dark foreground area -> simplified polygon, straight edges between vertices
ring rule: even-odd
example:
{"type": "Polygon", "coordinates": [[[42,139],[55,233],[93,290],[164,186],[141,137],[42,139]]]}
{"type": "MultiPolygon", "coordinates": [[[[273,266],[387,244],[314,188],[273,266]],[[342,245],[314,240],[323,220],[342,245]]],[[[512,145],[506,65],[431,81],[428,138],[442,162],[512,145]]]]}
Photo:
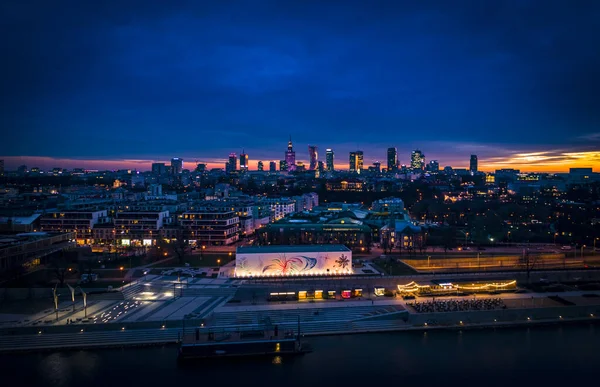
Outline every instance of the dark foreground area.
{"type": "Polygon", "coordinates": [[[175,346],[89,351],[74,351],[0,356],[3,369],[12,371],[4,377],[20,385],[71,386],[110,386],[205,385],[322,386],[369,384],[400,384],[439,383],[445,385],[502,385],[509,383],[516,385],[557,385],[561,383],[573,384],[599,380],[596,368],[600,361],[600,334],[598,325],[578,324],[578,325],[523,328],[452,331],[409,332],[321,337],[308,338],[314,352],[302,356],[282,359],[278,357],[195,362],[178,366],[175,346]]]}

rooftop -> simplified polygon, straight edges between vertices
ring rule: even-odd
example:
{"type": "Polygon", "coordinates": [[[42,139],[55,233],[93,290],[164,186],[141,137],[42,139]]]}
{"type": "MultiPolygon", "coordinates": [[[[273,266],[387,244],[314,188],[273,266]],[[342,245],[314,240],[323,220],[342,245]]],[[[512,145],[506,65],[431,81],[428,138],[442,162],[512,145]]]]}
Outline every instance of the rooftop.
{"type": "Polygon", "coordinates": [[[247,246],[237,247],[236,254],[282,253],[286,253],[329,252],[350,252],[350,249],[344,245],[338,244],[328,244],[326,245],[281,245],[259,246],[247,246]]]}

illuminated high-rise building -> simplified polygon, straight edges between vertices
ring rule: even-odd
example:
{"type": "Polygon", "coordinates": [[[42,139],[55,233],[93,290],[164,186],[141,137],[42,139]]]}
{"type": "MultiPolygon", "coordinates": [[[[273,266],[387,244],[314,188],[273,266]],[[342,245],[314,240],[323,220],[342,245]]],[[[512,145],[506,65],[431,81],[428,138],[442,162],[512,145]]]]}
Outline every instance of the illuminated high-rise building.
{"type": "Polygon", "coordinates": [[[477,172],[478,170],[478,159],[477,155],[471,155],[470,158],[470,166],[469,170],[472,172],[477,172]]]}
{"type": "Polygon", "coordinates": [[[285,153],[286,171],[294,171],[296,167],[296,158],[291,139],[291,135],[288,143],[288,147],[285,153]]]}
{"type": "Polygon", "coordinates": [[[332,149],[326,149],[326,170],[330,172],[333,172],[334,170],[334,153],[332,149]]]}
{"type": "Polygon", "coordinates": [[[389,172],[393,172],[397,170],[398,159],[397,156],[397,148],[393,147],[391,147],[387,149],[387,171],[389,172]]]}
{"type": "Polygon", "coordinates": [[[240,170],[243,172],[247,171],[249,166],[248,163],[248,155],[244,152],[244,149],[240,155],[240,170]]]}
{"type": "Polygon", "coordinates": [[[288,165],[286,160],[280,160],[279,165],[279,170],[282,171],[288,171],[288,165]]]}
{"type": "Polygon", "coordinates": [[[359,173],[363,170],[364,164],[364,158],[363,151],[357,150],[356,153],[357,163],[356,161],[357,172],[359,173]]]}
{"type": "Polygon", "coordinates": [[[183,169],[183,159],[179,158],[172,158],[171,161],[171,173],[175,175],[181,174],[183,169]]]}
{"type": "Polygon", "coordinates": [[[262,171],[264,170],[264,166],[263,161],[258,161],[257,165],[257,169],[258,171],[262,171]]]}
{"type": "Polygon", "coordinates": [[[350,152],[349,155],[349,172],[356,172],[357,168],[357,157],[356,152],[350,152]]]}
{"type": "Polygon", "coordinates": [[[309,170],[314,170],[317,168],[318,158],[318,150],[317,146],[311,145],[308,146],[309,158],[309,170]]]}
{"type": "Polygon", "coordinates": [[[325,166],[323,162],[322,161],[318,161],[318,164],[317,169],[321,175],[325,170],[325,166]]]}
{"type": "Polygon", "coordinates": [[[364,164],[364,158],[363,151],[357,150],[358,151],[350,152],[349,157],[349,171],[351,172],[358,173],[360,174],[363,168],[364,164]]]}
{"type": "Polygon", "coordinates": [[[226,169],[226,173],[231,173],[237,171],[237,157],[236,153],[230,153],[225,169],[226,169]]]}
{"type": "Polygon", "coordinates": [[[269,171],[272,172],[276,172],[277,170],[277,165],[276,161],[270,161],[269,166],[269,171]]]}
{"type": "Polygon", "coordinates": [[[4,159],[0,160],[0,176],[4,176],[4,160],[2,160],[4,159]]]}
{"type": "Polygon", "coordinates": [[[420,171],[424,170],[425,164],[425,155],[419,150],[417,149],[412,151],[411,156],[411,169],[417,171],[421,170],[420,171]]]}

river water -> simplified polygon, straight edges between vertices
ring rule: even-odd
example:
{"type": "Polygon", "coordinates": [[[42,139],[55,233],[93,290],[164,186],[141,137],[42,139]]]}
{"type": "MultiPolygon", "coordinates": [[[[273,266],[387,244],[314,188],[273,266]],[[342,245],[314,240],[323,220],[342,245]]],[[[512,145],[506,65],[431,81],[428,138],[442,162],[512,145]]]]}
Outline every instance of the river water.
{"type": "Polygon", "coordinates": [[[507,384],[536,386],[584,383],[596,386],[600,381],[600,325],[582,324],[569,326],[453,331],[408,332],[351,335],[307,338],[313,348],[313,353],[293,358],[246,359],[233,361],[201,362],[183,366],[176,363],[176,347],[172,346],[84,351],[65,351],[50,353],[0,355],[2,385],[39,386],[171,386],[176,384],[190,386],[282,386],[286,387],[375,385],[398,386],[409,384],[417,386],[458,385],[498,386],[507,384]]]}

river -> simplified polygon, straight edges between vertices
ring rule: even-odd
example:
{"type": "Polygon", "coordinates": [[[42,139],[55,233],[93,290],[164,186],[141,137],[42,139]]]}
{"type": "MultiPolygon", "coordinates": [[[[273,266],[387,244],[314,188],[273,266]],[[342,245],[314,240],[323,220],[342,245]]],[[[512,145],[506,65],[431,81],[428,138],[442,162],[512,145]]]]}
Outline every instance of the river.
{"type": "Polygon", "coordinates": [[[600,363],[600,326],[589,324],[580,325],[478,330],[383,333],[308,338],[315,352],[300,357],[288,358],[251,359],[205,363],[201,362],[183,366],[176,363],[176,346],[97,350],[65,351],[50,353],[0,355],[4,381],[14,381],[1,385],[56,386],[171,386],[176,384],[190,386],[224,386],[232,385],[255,386],[283,386],[287,387],[376,385],[397,386],[409,384],[417,386],[449,385],[529,385],[533,386],[584,383],[594,385],[600,381],[598,370],[600,363]]]}

